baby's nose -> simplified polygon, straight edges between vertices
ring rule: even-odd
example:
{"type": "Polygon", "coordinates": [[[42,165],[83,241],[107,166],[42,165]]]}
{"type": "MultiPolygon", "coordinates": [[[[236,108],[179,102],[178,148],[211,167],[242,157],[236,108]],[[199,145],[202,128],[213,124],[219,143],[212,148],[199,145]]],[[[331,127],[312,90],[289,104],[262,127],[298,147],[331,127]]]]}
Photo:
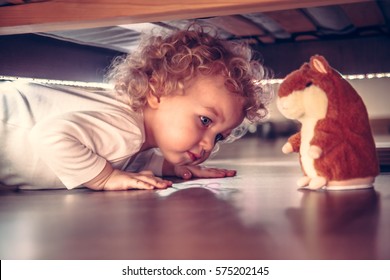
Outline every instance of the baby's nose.
{"type": "Polygon", "coordinates": [[[215,142],[215,137],[214,137],[211,135],[205,135],[201,141],[201,146],[203,151],[208,152],[209,152],[214,148],[215,142]]]}

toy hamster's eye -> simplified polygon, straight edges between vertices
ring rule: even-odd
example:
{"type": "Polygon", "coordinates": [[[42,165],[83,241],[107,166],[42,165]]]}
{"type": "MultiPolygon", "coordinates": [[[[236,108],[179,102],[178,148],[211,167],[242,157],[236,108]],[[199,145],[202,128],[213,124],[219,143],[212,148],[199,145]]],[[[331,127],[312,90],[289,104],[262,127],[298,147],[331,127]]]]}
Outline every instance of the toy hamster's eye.
{"type": "Polygon", "coordinates": [[[309,82],[307,82],[305,86],[306,88],[311,86],[313,84],[310,80],[309,82]]]}

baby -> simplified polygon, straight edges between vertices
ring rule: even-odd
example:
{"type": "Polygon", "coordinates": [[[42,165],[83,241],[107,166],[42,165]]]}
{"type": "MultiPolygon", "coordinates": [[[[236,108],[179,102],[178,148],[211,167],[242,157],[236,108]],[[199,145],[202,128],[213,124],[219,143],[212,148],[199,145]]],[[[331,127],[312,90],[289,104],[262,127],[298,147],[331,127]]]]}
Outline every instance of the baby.
{"type": "Polygon", "coordinates": [[[260,63],[252,59],[252,53],[248,46],[223,40],[211,35],[200,27],[193,26],[188,29],[174,32],[170,34],[149,37],[140,45],[139,50],[121,58],[115,60],[107,76],[114,85],[114,91],[91,92],[87,90],[61,86],[52,86],[19,82],[1,82],[0,87],[0,116],[2,120],[0,127],[0,182],[4,185],[28,188],[72,188],[84,186],[94,190],[158,189],[170,187],[173,183],[162,176],[176,176],[184,179],[229,177],[236,175],[234,170],[203,167],[199,165],[209,157],[217,142],[229,140],[234,131],[245,119],[252,121],[262,119],[267,113],[267,97],[259,83],[264,77],[264,69],[260,63]]]}

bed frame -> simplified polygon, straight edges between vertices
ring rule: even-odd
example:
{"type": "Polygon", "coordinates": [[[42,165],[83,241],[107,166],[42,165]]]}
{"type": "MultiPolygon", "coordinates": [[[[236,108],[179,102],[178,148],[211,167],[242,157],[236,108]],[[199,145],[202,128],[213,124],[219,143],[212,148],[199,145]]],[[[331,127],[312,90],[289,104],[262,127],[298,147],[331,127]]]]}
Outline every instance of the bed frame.
{"type": "Polygon", "coordinates": [[[256,12],[261,12],[326,5],[362,2],[362,0],[305,0],[301,1],[281,0],[215,0],[211,1],[201,0],[167,0],[161,1],[149,0],[47,0],[7,0],[11,5],[0,6],[0,35],[43,32],[48,32],[58,30],[63,30],[88,28],[146,22],[151,22],[180,19],[186,19],[256,12]]]}

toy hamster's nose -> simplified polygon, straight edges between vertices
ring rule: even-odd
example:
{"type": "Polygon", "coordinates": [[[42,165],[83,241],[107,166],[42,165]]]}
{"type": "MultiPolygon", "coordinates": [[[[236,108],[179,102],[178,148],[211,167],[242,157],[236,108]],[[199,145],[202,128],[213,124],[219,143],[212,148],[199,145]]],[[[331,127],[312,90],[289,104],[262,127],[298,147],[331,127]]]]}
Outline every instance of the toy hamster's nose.
{"type": "Polygon", "coordinates": [[[286,100],[283,98],[278,98],[277,100],[277,104],[279,108],[284,110],[287,109],[288,109],[288,104],[287,100],[286,100]]]}

